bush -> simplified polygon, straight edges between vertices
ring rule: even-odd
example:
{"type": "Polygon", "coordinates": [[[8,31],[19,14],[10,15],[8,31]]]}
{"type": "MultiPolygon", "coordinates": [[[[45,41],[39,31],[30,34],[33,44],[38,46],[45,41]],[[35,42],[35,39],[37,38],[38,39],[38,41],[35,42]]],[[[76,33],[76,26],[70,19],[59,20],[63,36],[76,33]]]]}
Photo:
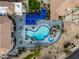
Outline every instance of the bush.
{"type": "Polygon", "coordinates": [[[36,0],[29,0],[29,8],[32,10],[39,10],[40,8],[40,2],[39,2],[36,0]]]}
{"type": "Polygon", "coordinates": [[[33,54],[30,54],[24,58],[22,59],[31,59],[33,56],[33,54]]]}

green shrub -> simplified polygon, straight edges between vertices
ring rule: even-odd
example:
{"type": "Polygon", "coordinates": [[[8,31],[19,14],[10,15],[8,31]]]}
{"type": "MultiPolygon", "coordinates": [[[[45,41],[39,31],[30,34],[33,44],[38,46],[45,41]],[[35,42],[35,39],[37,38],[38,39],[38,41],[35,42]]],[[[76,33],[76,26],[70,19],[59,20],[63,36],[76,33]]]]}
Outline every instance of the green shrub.
{"type": "Polygon", "coordinates": [[[29,8],[32,10],[39,10],[40,8],[40,2],[39,2],[36,0],[29,0],[29,8]]]}
{"type": "Polygon", "coordinates": [[[23,59],[30,59],[35,55],[32,54],[30,54],[23,59]]]}

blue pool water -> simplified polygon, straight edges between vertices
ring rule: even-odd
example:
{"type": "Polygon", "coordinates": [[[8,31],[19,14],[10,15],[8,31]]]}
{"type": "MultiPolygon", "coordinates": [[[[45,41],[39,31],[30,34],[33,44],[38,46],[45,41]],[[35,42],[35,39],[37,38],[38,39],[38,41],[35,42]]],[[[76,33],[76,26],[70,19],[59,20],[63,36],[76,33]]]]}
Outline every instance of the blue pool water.
{"type": "Polygon", "coordinates": [[[53,42],[55,40],[51,37],[49,37],[48,40],[49,42],[53,42]]]}
{"type": "Polygon", "coordinates": [[[43,39],[49,35],[49,30],[48,26],[42,25],[43,26],[38,26],[40,27],[36,30],[35,31],[31,30],[27,31],[26,34],[27,36],[35,38],[37,40],[41,40],[39,41],[45,40],[43,39]]]}

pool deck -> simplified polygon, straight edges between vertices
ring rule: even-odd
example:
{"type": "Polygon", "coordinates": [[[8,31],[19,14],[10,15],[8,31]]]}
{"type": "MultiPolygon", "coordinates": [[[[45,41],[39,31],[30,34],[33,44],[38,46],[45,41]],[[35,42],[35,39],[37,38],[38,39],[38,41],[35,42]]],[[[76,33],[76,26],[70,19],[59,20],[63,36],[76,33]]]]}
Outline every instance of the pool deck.
{"type": "MultiPolygon", "coordinates": [[[[34,48],[37,45],[38,46],[38,43],[41,43],[39,45],[47,45],[51,43],[46,43],[47,42],[41,41],[41,42],[38,41],[33,41],[32,43],[30,43],[32,41],[31,38],[26,38],[26,40],[25,40],[25,34],[24,33],[25,33],[25,30],[26,28],[32,28],[34,26],[34,27],[40,26],[40,24],[48,24],[49,27],[50,28],[52,27],[52,25],[59,24],[60,28],[62,29],[62,24],[64,23],[61,20],[56,20],[54,21],[54,20],[50,20],[51,21],[43,20],[38,22],[38,21],[36,25],[26,25],[24,21],[20,22],[20,20],[17,20],[17,19],[20,19],[20,16],[17,16],[15,19],[16,20],[16,32],[15,32],[15,36],[16,36],[16,45],[15,48],[9,53],[11,55],[12,54],[12,55],[16,55],[18,53],[18,48],[22,48],[22,47],[25,47],[26,49],[31,49],[34,48]],[[21,28],[21,27],[23,27],[21,28]]],[[[57,40],[60,40],[58,39],[56,40],[56,41],[54,41],[54,44],[57,40]]],[[[59,37],[61,36],[61,32],[59,37]]],[[[22,16],[24,18],[24,16],[22,16]]],[[[52,43],[51,44],[52,44],[52,43]]]]}

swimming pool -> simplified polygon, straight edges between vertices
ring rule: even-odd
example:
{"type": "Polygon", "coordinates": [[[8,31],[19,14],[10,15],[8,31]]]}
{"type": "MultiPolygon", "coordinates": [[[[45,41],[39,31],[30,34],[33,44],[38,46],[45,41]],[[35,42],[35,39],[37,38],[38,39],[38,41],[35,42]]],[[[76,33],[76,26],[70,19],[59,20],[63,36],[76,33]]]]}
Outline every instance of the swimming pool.
{"type": "Polygon", "coordinates": [[[29,26],[28,25],[23,28],[27,29],[27,30],[24,30],[24,32],[23,33],[24,35],[23,36],[26,36],[24,37],[25,41],[29,42],[30,43],[32,41],[33,43],[31,43],[31,44],[35,45],[36,47],[37,45],[46,45],[46,44],[53,44],[58,41],[61,36],[61,31],[62,31],[62,21],[61,20],[57,20],[57,21],[50,21],[50,23],[44,22],[42,21],[43,23],[39,23],[36,26],[33,25],[33,26],[29,26]],[[59,29],[56,30],[56,32],[52,32],[54,28],[54,26],[59,26],[59,29]],[[28,40],[25,39],[25,37],[27,37],[28,40]],[[51,23],[51,26],[50,26],[51,23]],[[51,30],[52,30],[52,31],[51,30]],[[25,33],[25,34],[24,33],[25,33]],[[51,34],[52,33],[52,34],[51,34]],[[39,42],[39,43],[38,43],[39,42]]]}
{"type": "Polygon", "coordinates": [[[35,38],[36,41],[39,41],[45,43],[53,43],[57,41],[59,39],[61,32],[59,30],[55,35],[57,36],[53,37],[55,36],[50,36],[50,30],[49,26],[45,25],[41,25],[39,26],[34,29],[30,28],[29,30],[25,32],[25,35],[29,37],[30,38],[35,38]]]}
{"type": "Polygon", "coordinates": [[[43,39],[49,35],[49,27],[45,25],[41,25],[35,30],[30,29],[29,31],[26,31],[26,34],[27,36],[35,38],[38,42],[39,41],[45,40],[43,39]]]}

